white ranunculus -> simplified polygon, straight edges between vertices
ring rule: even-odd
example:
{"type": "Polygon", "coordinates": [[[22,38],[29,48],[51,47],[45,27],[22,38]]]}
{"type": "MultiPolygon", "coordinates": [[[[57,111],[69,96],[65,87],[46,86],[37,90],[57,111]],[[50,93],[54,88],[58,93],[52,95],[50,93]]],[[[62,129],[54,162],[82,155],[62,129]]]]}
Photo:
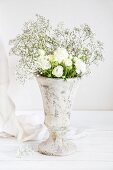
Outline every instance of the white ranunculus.
{"type": "Polygon", "coordinates": [[[43,69],[41,70],[46,70],[51,68],[51,65],[49,61],[48,62],[48,57],[46,56],[40,56],[38,59],[38,64],[39,68],[43,69]]]}
{"type": "Polygon", "coordinates": [[[72,60],[68,58],[64,60],[65,67],[66,66],[72,66],[72,60]]]}
{"type": "Polygon", "coordinates": [[[44,56],[45,55],[45,51],[42,49],[38,49],[38,52],[40,56],[44,56]]]}
{"type": "Polygon", "coordinates": [[[47,60],[43,61],[45,62],[42,68],[44,70],[50,69],[51,67],[51,65],[49,61],[47,60]]]}
{"type": "Polygon", "coordinates": [[[75,61],[76,71],[78,74],[82,73],[83,75],[86,71],[86,64],[80,59],[76,58],[75,61]]]}
{"type": "Polygon", "coordinates": [[[63,73],[63,67],[62,66],[58,66],[54,68],[52,72],[53,75],[57,77],[62,77],[63,73]]]}
{"type": "Polygon", "coordinates": [[[68,58],[69,55],[66,49],[64,48],[59,48],[61,47],[57,48],[57,50],[55,50],[54,55],[55,59],[60,63],[61,62],[65,59],[68,58]]]}

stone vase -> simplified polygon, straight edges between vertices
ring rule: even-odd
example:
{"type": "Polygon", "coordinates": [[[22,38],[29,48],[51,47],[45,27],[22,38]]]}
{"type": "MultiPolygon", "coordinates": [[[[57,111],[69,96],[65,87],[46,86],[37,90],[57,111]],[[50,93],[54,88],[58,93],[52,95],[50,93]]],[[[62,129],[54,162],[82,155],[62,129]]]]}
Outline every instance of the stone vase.
{"type": "Polygon", "coordinates": [[[49,132],[49,138],[45,141],[39,144],[38,149],[39,152],[46,155],[54,155],[59,156],[68,155],[74,153],[76,149],[75,145],[70,141],[65,139],[64,140],[64,136],[68,130],[70,126],[70,120],[71,108],[74,96],[78,86],[78,80],[75,78],[71,78],[66,80],[55,78],[49,78],[38,76],[36,78],[37,80],[41,91],[43,102],[45,116],[45,120],[44,122],[49,132]]]}

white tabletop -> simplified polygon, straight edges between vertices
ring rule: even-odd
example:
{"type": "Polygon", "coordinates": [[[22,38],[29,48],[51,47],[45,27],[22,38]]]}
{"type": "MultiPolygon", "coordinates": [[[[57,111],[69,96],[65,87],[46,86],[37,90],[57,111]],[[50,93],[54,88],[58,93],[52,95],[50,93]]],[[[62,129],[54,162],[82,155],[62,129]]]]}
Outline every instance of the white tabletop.
{"type": "MultiPolygon", "coordinates": [[[[80,133],[83,134],[74,140],[76,144],[77,150],[75,154],[69,156],[59,157],[46,156],[41,154],[37,152],[26,154],[20,158],[17,157],[17,151],[20,145],[16,140],[16,139],[12,138],[6,139],[0,138],[0,170],[8,169],[15,170],[21,170],[25,169],[29,170],[33,170],[37,169],[42,170],[55,170],[59,169],[66,170],[76,170],[74,169],[81,170],[93,170],[91,169],[100,170],[113,170],[113,130],[109,130],[89,129],[85,129],[80,133]]],[[[28,144],[29,148],[30,146],[36,149],[38,145],[38,141],[33,141],[31,142],[27,142],[25,143],[23,148],[25,148],[28,144]]]]}

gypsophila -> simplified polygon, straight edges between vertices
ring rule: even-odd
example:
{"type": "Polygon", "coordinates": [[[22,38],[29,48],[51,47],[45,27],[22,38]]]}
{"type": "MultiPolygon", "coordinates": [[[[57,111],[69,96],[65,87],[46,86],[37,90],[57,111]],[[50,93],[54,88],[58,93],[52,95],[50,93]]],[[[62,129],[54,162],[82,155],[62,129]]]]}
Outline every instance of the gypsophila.
{"type": "Polygon", "coordinates": [[[65,28],[63,24],[60,24],[55,28],[52,27],[49,20],[42,16],[36,14],[36,19],[25,23],[22,33],[18,35],[15,39],[9,41],[12,46],[10,53],[14,55],[20,56],[19,62],[17,68],[17,75],[19,79],[26,79],[30,75],[40,75],[45,77],[54,78],[72,78],[81,77],[89,72],[91,64],[99,61],[103,59],[102,50],[103,52],[103,44],[99,41],[96,40],[95,35],[87,24],[81,25],[79,27],[75,27],[71,29],[65,28]]]}

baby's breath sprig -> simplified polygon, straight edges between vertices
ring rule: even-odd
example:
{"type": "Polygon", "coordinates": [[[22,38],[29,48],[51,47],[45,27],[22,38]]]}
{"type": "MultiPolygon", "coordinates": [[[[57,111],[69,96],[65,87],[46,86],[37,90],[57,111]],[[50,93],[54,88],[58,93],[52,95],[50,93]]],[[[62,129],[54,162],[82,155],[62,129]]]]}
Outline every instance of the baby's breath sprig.
{"type": "Polygon", "coordinates": [[[29,21],[25,23],[21,34],[17,35],[15,39],[9,41],[12,47],[9,54],[20,56],[17,72],[17,75],[20,80],[24,80],[29,77],[29,75],[39,74],[40,75],[51,78],[62,78],[66,79],[67,78],[80,77],[89,72],[89,66],[93,63],[97,63],[103,59],[102,50],[103,52],[103,46],[102,42],[96,40],[95,33],[93,33],[90,27],[86,24],[80,25],[79,27],[75,27],[71,29],[65,27],[63,23],[58,24],[56,28],[52,27],[49,20],[42,16],[36,15],[35,20],[29,21]]]}

